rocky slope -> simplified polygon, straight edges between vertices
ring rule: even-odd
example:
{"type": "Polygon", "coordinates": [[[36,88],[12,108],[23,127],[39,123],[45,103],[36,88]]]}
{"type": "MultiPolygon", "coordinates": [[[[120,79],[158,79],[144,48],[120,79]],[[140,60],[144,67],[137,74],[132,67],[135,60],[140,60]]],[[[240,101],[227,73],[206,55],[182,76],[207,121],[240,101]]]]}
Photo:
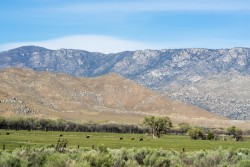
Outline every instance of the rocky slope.
{"type": "Polygon", "coordinates": [[[80,76],[85,76],[89,77],[98,76],[112,72],[123,76],[149,88],[157,91],[173,99],[177,99],[183,102],[201,107],[211,112],[217,113],[232,119],[250,119],[249,96],[248,97],[250,85],[248,84],[250,71],[250,49],[246,48],[219,49],[215,50],[209,49],[177,49],[155,50],[148,50],[129,52],[123,52],[115,54],[110,54],[92,53],[84,51],[63,49],[57,50],[49,50],[44,48],[28,46],[30,47],[23,47],[0,53],[0,68],[13,67],[26,67],[41,71],[47,70],[49,71],[66,73],[71,75],[80,76]]]}
{"type": "Polygon", "coordinates": [[[74,77],[64,74],[58,74],[46,72],[37,72],[27,69],[6,69],[0,71],[0,115],[14,115],[31,116],[51,118],[61,118],[74,120],[93,121],[103,121],[125,123],[141,123],[144,116],[155,115],[168,115],[175,123],[182,122],[188,122],[193,125],[198,125],[214,127],[224,127],[235,123],[242,124],[242,122],[231,122],[223,117],[213,114],[199,108],[168,99],[141,86],[132,81],[126,79],[120,76],[113,74],[92,78],[86,78],[74,77]]]}

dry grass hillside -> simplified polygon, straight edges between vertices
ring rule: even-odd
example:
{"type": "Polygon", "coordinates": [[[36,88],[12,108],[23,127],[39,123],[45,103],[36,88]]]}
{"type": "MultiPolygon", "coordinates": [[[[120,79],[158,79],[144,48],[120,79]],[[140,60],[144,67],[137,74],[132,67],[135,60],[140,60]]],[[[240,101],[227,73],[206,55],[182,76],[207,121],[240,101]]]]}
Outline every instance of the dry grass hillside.
{"type": "Polygon", "coordinates": [[[133,123],[141,123],[144,117],[148,115],[168,115],[175,123],[182,122],[188,122],[193,125],[198,125],[214,127],[223,127],[235,124],[244,128],[248,124],[241,121],[232,121],[228,120],[223,117],[213,114],[199,108],[191,106],[175,101],[168,99],[141,86],[132,81],[117,75],[111,74],[94,78],[87,78],[73,77],[68,75],[45,72],[38,72],[28,69],[13,69],[0,70],[0,114],[7,116],[16,115],[42,117],[53,119],[61,118],[70,120],[102,122],[133,123]]]}

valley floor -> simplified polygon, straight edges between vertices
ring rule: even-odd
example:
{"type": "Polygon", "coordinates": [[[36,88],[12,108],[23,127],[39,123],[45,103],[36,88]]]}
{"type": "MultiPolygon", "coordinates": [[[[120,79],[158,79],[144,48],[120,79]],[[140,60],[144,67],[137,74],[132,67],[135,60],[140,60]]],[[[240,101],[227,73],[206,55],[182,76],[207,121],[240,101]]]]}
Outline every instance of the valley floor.
{"type": "Polygon", "coordinates": [[[149,147],[155,149],[159,149],[179,151],[183,151],[183,147],[187,151],[191,151],[209,149],[216,149],[220,147],[224,149],[231,148],[235,149],[242,148],[246,148],[250,149],[250,137],[244,137],[244,141],[240,142],[233,141],[229,140],[225,141],[219,140],[221,141],[197,140],[191,140],[189,136],[171,135],[166,135],[159,139],[153,139],[152,136],[147,135],[143,134],[128,134],[106,133],[97,133],[75,132],[41,131],[26,131],[28,130],[12,131],[0,130],[0,151],[4,146],[6,150],[12,150],[16,148],[24,147],[28,146],[37,147],[48,147],[55,146],[59,138],[61,140],[66,139],[68,142],[67,148],[73,149],[76,148],[92,148],[96,148],[103,145],[113,149],[118,149],[123,147],[128,148],[138,148],[149,147]],[[144,139],[141,142],[140,139],[144,139]]]}

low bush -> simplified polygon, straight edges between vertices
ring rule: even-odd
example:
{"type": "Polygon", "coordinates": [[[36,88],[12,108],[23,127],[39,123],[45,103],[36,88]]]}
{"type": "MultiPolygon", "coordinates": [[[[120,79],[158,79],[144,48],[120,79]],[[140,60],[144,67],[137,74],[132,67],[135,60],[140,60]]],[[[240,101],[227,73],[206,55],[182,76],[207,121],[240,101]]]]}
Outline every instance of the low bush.
{"type": "Polygon", "coordinates": [[[118,149],[112,149],[102,146],[95,149],[84,148],[78,149],[67,149],[63,152],[59,152],[54,148],[20,148],[11,152],[5,151],[0,151],[0,166],[7,167],[55,167],[67,167],[74,166],[78,167],[83,166],[93,166],[98,167],[113,166],[118,167],[122,166],[126,167],[143,166],[165,167],[172,166],[180,167],[185,166],[202,167],[215,167],[219,166],[234,167],[232,166],[247,167],[250,165],[250,149],[225,149],[219,148],[215,150],[204,150],[189,152],[185,152],[169,151],[160,149],[142,148],[132,148],[128,149],[124,148],[118,149]]]}

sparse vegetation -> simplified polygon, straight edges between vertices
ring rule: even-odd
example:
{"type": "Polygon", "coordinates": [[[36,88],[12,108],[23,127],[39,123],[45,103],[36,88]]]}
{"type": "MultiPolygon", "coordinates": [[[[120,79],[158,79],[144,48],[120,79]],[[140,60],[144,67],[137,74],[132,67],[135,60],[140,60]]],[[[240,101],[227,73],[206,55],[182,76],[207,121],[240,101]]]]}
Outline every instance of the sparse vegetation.
{"type": "Polygon", "coordinates": [[[95,149],[86,148],[78,149],[66,149],[64,153],[57,152],[54,148],[21,148],[11,151],[0,151],[0,166],[6,166],[25,167],[32,166],[47,167],[54,166],[52,167],[75,166],[94,166],[98,167],[105,166],[151,166],[158,167],[181,166],[190,166],[199,167],[197,166],[210,167],[225,166],[229,167],[238,166],[242,167],[249,166],[250,162],[250,149],[226,149],[219,148],[215,150],[203,150],[191,152],[167,151],[167,150],[147,148],[130,148],[110,149],[103,145],[95,149]]]}

